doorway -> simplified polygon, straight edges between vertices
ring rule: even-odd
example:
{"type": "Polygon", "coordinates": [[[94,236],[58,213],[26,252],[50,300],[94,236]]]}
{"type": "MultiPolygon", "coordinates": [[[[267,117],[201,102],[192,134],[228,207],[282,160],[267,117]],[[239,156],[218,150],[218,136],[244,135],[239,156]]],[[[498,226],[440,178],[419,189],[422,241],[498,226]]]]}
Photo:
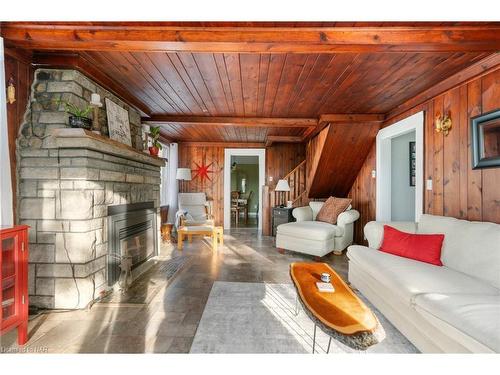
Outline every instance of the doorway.
{"type": "Polygon", "coordinates": [[[258,217],[259,187],[259,164],[258,156],[238,156],[233,155],[231,158],[231,227],[244,228],[257,228],[258,224],[258,217]]]}
{"type": "Polygon", "coordinates": [[[379,131],[376,140],[376,221],[418,221],[423,211],[423,135],[424,113],[420,112],[379,131]]]}
{"type": "Polygon", "coordinates": [[[262,199],[261,192],[262,188],[265,183],[265,149],[225,149],[224,176],[224,229],[228,229],[236,227],[244,227],[262,229],[262,199]]]}

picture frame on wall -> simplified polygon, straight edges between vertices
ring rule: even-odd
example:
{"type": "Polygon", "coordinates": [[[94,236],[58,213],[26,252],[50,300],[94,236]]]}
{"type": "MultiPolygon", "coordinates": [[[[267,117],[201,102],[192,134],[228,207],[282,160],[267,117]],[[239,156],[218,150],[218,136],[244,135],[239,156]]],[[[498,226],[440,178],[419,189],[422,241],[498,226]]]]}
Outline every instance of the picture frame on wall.
{"type": "Polygon", "coordinates": [[[500,109],[496,109],[496,110],[471,118],[471,126],[472,140],[471,144],[472,160],[472,169],[489,168],[500,167],[500,109]]]}
{"type": "Polygon", "coordinates": [[[416,142],[409,142],[409,186],[413,186],[412,187],[416,186],[416,142]]]}
{"type": "Polygon", "coordinates": [[[109,137],[114,140],[132,147],[129,117],[128,111],[124,109],[109,99],[105,98],[108,127],[109,133],[109,137]]]}

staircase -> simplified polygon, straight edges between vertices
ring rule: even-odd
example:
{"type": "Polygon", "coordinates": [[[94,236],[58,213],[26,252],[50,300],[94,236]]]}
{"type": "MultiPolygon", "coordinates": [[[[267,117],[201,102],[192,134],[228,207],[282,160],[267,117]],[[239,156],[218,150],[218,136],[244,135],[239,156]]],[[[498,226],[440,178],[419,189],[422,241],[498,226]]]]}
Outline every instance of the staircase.
{"type": "MultiPolygon", "coordinates": [[[[307,191],[307,177],[306,160],[304,160],[288,173],[288,174],[282,178],[287,181],[290,187],[290,191],[284,193],[284,201],[292,201],[293,207],[299,207],[308,204],[309,201],[307,191]]],[[[272,222],[271,222],[272,208],[280,203],[282,192],[278,192],[274,190],[274,187],[264,186],[263,189],[263,235],[270,235],[272,222]]]]}

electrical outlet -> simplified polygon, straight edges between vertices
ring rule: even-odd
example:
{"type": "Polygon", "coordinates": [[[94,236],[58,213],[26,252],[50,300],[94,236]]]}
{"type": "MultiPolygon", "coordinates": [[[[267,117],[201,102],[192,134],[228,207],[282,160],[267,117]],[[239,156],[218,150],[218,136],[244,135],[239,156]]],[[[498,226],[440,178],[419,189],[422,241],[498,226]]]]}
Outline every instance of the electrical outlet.
{"type": "Polygon", "coordinates": [[[376,178],[376,170],[372,170],[371,172],[371,176],[372,178],[376,178]]]}
{"type": "Polygon", "coordinates": [[[432,179],[427,179],[426,182],[426,190],[432,191],[433,187],[433,183],[432,179]]]}
{"type": "Polygon", "coordinates": [[[273,177],[271,176],[269,176],[269,182],[272,182],[273,181],[273,177]]]}

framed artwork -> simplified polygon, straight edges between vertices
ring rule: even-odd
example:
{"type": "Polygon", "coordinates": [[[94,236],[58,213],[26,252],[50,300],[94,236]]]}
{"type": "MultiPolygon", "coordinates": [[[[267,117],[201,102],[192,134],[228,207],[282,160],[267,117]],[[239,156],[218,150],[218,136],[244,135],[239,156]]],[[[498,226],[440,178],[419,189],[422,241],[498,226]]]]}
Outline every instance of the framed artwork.
{"type": "Polygon", "coordinates": [[[108,98],[105,99],[106,104],[106,108],[109,136],[110,138],[119,142],[127,145],[132,146],[129,120],[128,111],[119,106],[108,98]]]}
{"type": "Polygon", "coordinates": [[[478,116],[471,118],[471,124],[472,142],[471,146],[472,156],[472,169],[500,167],[500,109],[478,116]]]}
{"type": "Polygon", "coordinates": [[[409,142],[409,185],[412,186],[416,186],[416,142],[409,142]]]}

